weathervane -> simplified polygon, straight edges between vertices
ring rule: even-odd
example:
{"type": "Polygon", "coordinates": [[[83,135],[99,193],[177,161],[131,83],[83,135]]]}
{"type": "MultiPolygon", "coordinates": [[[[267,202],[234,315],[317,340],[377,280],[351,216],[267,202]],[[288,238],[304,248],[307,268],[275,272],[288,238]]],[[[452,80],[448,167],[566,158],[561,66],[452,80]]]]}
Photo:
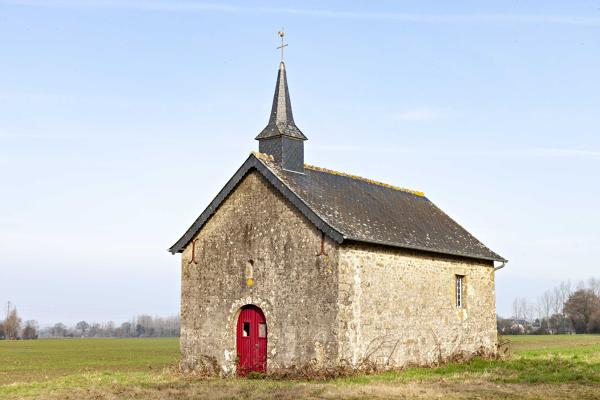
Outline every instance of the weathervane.
{"type": "Polygon", "coordinates": [[[279,32],[278,30],[278,35],[280,36],[281,40],[281,45],[277,47],[277,49],[281,49],[281,62],[285,61],[284,60],[284,48],[288,46],[288,44],[284,44],[284,36],[285,34],[283,26],[282,28],[279,32]]]}

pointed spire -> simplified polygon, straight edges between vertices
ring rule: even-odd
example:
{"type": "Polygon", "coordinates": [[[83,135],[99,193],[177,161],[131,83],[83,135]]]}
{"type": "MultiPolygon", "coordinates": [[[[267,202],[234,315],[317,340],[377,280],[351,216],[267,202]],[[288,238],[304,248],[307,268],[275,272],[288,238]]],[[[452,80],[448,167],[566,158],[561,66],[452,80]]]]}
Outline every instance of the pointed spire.
{"type": "Polygon", "coordinates": [[[308,140],[295,124],[293,117],[284,61],[280,62],[277,80],[272,107],[270,118],[268,124],[255,139],[257,140],[275,137],[285,136],[302,140],[308,140]]]}
{"type": "Polygon", "coordinates": [[[284,33],[283,29],[277,33],[281,39],[281,46],[277,47],[282,50],[282,59],[279,65],[279,69],[270,118],[267,125],[256,138],[259,142],[259,152],[271,155],[274,161],[278,164],[285,170],[291,171],[299,173],[304,173],[304,141],[307,139],[294,122],[287,80],[285,65],[283,61],[283,49],[288,45],[283,42],[284,33]]]}

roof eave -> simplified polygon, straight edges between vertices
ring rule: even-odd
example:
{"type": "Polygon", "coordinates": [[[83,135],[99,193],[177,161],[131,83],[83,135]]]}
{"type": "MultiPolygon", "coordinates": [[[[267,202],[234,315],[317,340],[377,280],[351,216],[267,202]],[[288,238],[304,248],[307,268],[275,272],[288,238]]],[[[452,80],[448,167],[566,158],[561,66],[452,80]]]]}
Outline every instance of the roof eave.
{"type": "Polygon", "coordinates": [[[433,249],[420,246],[408,245],[403,245],[391,242],[372,240],[360,238],[345,237],[345,241],[380,245],[390,247],[402,249],[422,251],[425,252],[443,255],[447,255],[461,257],[478,260],[505,262],[509,261],[498,255],[497,257],[491,256],[476,255],[437,249],[433,249]]]}
{"type": "Polygon", "coordinates": [[[285,136],[293,139],[304,140],[308,140],[306,136],[296,127],[295,132],[296,130],[296,135],[289,134],[282,130],[278,127],[273,128],[271,125],[266,126],[255,138],[255,140],[267,139],[281,137],[285,136]]]}

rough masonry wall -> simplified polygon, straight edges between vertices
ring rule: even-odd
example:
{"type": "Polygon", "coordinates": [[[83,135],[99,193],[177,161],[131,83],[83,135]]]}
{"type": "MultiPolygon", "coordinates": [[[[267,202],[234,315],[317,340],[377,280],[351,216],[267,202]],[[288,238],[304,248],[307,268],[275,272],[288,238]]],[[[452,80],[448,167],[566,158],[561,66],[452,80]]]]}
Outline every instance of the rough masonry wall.
{"type": "Polygon", "coordinates": [[[244,178],[182,253],[181,344],[182,366],[187,369],[210,368],[215,365],[221,372],[228,373],[235,371],[237,317],[241,307],[247,304],[257,305],[265,313],[268,329],[268,368],[305,364],[312,360],[321,361],[337,358],[337,264],[338,246],[329,239],[325,239],[325,255],[317,255],[321,252],[322,234],[284,198],[257,172],[253,171],[244,178]],[[246,279],[251,272],[254,285],[248,286],[246,279]]]}
{"type": "Polygon", "coordinates": [[[369,245],[341,245],[339,257],[339,333],[340,343],[339,357],[356,365],[367,359],[372,362],[396,366],[413,365],[426,365],[447,359],[460,353],[474,353],[478,351],[495,352],[497,342],[494,275],[491,263],[439,256],[434,257],[423,253],[369,245]],[[456,308],[455,275],[465,275],[465,308],[456,308]]]}

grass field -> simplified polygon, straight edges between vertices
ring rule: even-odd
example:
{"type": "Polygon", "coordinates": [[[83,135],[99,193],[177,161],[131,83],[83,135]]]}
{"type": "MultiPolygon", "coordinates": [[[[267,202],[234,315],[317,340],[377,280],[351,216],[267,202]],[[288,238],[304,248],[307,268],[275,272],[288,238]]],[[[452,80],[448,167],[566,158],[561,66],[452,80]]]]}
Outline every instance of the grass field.
{"type": "Polygon", "coordinates": [[[451,364],[437,368],[425,369],[414,368],[401,371],[351,377],[324,382],[310,382],[234,379],[194,379],[173,373],[179,355],[177,339],[86,339],[19,341],[0,341],[0,399],[28,399],[32,398],[53,399],[171,399],[230,399],[234,398],[253,399],[275,398],[280,399],[308,398],[313,399],[351,398],[355,399],[384,398],[427,399],[439,398],[456,399],[600,399],[600,335],[578,335],[574,336],[522,336],[509,338],[512,355],[509,359],[492,361],[478,359],[462,364],[451,364]]]}

